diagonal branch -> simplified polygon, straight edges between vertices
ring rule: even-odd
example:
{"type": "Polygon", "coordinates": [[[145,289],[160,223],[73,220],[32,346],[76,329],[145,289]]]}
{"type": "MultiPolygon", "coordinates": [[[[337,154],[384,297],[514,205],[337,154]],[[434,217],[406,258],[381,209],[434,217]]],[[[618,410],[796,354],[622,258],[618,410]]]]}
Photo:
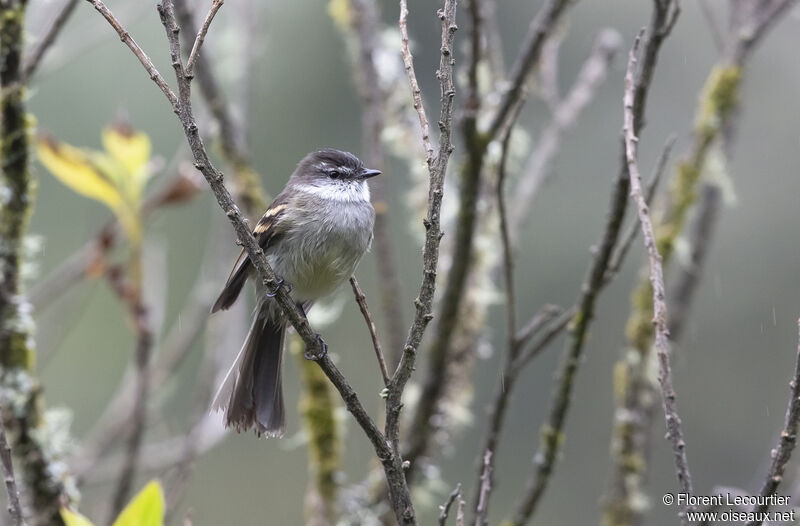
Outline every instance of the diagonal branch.
{"type": "Polygon", "coordinates": [[[25,62],[23,68],[23,79],[26,82],[34,75],[46,52],[50,49],[59,34],[67,22],[80,0],[66,0],[65,4],[57,14],[49,28],[36,46],[30,53],[29,57],[25,62]]]}
{"type": "MultiPolygon", "coordinates": [[[[800,335],[799,333],[798,352],[794,375],[789,384],[790,388],[790,397],[784,421],[784,426],[780,433],[780,437],[776,446],[772,451],[772,460],[763,484],[758,494],[761,498],[753,510],[758,516],[768,511],[770,502],[768,496],[775,495],[780,484],[783,480],[784,472],[797,442],[798,428],[800,424],[800,335]]],[[[761,521],[750,521],[747,526],[755,526],[760,525],[761,521]]],[[[800,327],[800,319],[797,323],[800,327]]]]}
{"type": "Polygon", "coordinates": [[[195,39],[185,66],[185,74],[189,77],[193,77],[195,63],[211,23],[219,9],[223,6],[224,0],[213,0],[212,5],[195,39]]]}

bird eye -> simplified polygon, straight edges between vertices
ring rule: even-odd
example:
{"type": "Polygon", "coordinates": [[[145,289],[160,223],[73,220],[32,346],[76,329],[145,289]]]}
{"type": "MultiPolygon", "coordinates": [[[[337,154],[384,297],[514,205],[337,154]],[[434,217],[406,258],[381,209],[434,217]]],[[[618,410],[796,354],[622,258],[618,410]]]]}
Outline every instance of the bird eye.
{"type": "Polygon", "coordinates": [[[339,171],[336,170],[332,170],[328,172],[329,177],[332,179],[336,179],[340,178],[341,174],[339,171]]]}

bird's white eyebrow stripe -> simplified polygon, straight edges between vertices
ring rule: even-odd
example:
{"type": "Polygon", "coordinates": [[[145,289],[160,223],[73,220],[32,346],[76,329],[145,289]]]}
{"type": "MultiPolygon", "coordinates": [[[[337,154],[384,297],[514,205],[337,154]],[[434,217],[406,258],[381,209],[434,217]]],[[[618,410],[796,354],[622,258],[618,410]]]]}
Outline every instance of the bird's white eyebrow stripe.
{"type": "Polygon", "coordinates": [[[368,185],[364,182],[357,184],[349,183],[333,185],[328,185],[324,187],[306,184],[300,184],[295,187],[297,191],[325,198],[343,202],[366,201],[370,201],[370,193],[368,185]]]}

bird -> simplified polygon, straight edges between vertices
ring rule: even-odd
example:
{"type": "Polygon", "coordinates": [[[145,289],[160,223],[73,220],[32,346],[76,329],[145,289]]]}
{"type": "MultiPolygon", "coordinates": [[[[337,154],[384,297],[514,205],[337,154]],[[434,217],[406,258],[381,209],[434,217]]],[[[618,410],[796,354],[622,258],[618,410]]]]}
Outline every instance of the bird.
{"type": "Polygon", "coordinates": [[[300,161],[283,189],[268,208],[253,230],[253,234],[279,280],[274,290],[268,290],[258,276],[246,251],[242,250],[218,298],[212,308],[212,313],[231,308],[248,279],[253,278],[257,298],[251,326],[242,347],[212,402],[212,409],[224,412],[224,424],[241,432],[254,429],[258,436],[281,437],[285,430],[285,410],[282,389],[281,366],[287,319],[274,297],[278,287],[285,286],[301,311],[306,314],[315,301],[332,293],[351,276],[372,243],[375,211],[370,201],[369,179],[382,173],[377,169],[369,169],[352,153],[329,148],[312,151],[300,161]]]}

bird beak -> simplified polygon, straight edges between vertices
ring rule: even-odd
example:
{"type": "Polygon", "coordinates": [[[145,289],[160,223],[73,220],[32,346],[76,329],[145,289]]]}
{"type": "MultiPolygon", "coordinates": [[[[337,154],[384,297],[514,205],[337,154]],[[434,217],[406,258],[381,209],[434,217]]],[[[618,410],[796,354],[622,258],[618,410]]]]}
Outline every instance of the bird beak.
{"type": "Polygon", "coordinates": [[[370,169],[366,169],[361,172],[360,177],[362,179],[367,179],[381,174],[382,172],[379,170],[370,169]]]}

